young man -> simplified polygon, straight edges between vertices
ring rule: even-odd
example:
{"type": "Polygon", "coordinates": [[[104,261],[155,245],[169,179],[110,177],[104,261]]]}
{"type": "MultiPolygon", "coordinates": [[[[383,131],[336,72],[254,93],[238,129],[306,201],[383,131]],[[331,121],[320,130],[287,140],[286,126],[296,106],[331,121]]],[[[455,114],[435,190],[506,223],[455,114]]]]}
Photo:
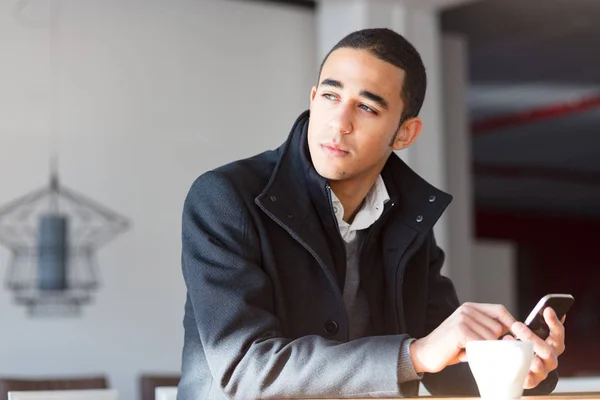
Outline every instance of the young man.
{"type": "Polygon", "coordinates": [[[426,74],[418,52],[403,37],[385,28],[354,32],[339,42],[323,62],[317,86],[311,90],[310,109],[297,119],[286,142],[280,148],[206,172],[193,184],[183,208],[182,269],[188,292],[184,318],[185,338],[179,399],[350,397],[415,396],[421,379],[432,394],[477,396],[477,390],[465,359],[465,343],[474,339],[496,339],[509,331],[519,339],[534,341],[536,355],[526,386],[536,393],[550,393],[556,382],[557,357],[564,351],[564,326],[549,309],[545,316],[553,334],[544,342],[517,321],[501,305],[459,303],[452,283],[439,273],[445,256],[436,244],[432,228],[452,198],[423,181],[392,152],[410,146],[421,133],[422,121],[417,117],[425,96],[426,74]]]}

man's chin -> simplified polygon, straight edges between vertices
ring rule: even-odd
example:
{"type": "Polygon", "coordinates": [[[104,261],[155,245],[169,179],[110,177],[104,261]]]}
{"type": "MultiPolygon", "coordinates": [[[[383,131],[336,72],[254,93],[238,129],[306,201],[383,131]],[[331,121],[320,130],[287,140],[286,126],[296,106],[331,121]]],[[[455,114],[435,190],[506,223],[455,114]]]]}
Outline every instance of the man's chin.
{"type": "Polygon", "coordinates": [[[329,181],[338,181],[343,180],[348,178],[346,173],[342,171],[329,169],[323,169],[315,168],[318,174],[329,181]]]}

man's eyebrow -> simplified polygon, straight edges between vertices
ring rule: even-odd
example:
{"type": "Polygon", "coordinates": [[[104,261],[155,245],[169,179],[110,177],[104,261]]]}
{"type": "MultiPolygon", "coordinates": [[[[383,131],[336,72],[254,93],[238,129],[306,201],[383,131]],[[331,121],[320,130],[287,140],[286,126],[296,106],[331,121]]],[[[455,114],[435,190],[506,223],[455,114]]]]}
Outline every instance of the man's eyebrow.
{"type": "Polygon", "coordinates": [[[334,87],[341,89],[343,89],[344,86],[343,85],[340,81],[334,79],[326,78],[328,79],[324,79],[320,84],[334,87]]]}
{"type": "MultiPolygon", "coordinates": [[[[386,110],[390,109],[389,108],[388,102],[381,96],[369,91],[364,90],[359,93],[359,95],[368,99],[376,103],[386,110]]],[[[344,87],[343,83],[337,80],[329,78],[325,78],[320,84],[321,85],[329,86],[341,89],[345,88],[344,87]]]]}
{"type": "Polygon", "coordinates": [[[389,109],[388,102],[382,97],[378,95],[368,91],[364,90],[360,92],[360,96],[364,97],[378,104],[383,108],[387,110],[389,109]]]}

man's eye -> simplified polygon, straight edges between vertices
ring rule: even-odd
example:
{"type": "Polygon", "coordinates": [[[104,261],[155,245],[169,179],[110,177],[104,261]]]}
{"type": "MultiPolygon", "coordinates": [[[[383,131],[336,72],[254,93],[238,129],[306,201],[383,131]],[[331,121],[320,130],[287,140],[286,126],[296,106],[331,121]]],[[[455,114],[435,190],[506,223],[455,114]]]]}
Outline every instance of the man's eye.
{"type": "Polygon", "coordinates": [[[329,93],[325,93],[324,92],[323,97],[329,100],[336,100],[336,97],[333,95],[329,93]]]}
{"type": "Polygon", "coordinates": [[[366,111],[375,115],[377,115],[377,112],[373,109],[367,106],[368,105],[361,104],[360,107],[361,108],[366,111]]]}

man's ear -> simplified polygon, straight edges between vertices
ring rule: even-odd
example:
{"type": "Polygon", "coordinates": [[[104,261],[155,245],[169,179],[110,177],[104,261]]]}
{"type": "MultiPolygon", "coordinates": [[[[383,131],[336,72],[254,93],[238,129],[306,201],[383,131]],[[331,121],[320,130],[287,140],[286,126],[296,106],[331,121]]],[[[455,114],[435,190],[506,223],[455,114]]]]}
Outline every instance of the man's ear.
{"type": "Polygon", "coordinates": [[[312,102],[314,101],[317,91],[317,87],[315,86],[313,86],[311,91],[310,98],[310,106],[312,106],[312,102]]]}
{"type": "Polygon", "coordinates": [[[395,138],[391,144],[392,148],[395,150],[401,150],[410,147],[419,136],[422,130],[422,121],[419,117],[415,117],[407,120],[402,123],[397,132],[395,138]]]}

